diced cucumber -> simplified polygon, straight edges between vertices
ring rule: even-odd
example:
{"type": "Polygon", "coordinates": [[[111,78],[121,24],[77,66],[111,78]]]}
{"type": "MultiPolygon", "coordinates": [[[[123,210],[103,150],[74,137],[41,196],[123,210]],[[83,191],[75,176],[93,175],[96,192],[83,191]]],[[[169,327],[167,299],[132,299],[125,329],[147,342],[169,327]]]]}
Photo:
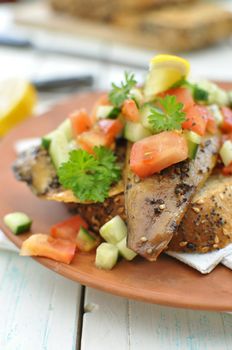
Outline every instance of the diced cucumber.
{"type": "Polygon", "coordinates": [[[99,239],[92,234],[88,233],[90,232],[88,231],[82,227],[81,227],[78,233],[76,238],[76,242],[77,248],[81,251],[85,252],[89,252],[95,248],[96,248],[100,241],[99,239]]]}
{"type": "Polygon", "coordinates": [[[225,166],[228,166],[232,161],[232,142],[230,140],[226,140],[228,141],[225,141],[219,152],[220,155],[225,166]]]}
{"type": "Polygon", "coordinates": [[[188,140],[187,142],[188,146],[188,157],[191,159],[195,159],[199,145],[193,142],[188,140]]]}
{"type": "Polygon", "coordinates": [[[202,141],[202,137],[196,133],[192,131],[187,131],[183,133],[185,134],[183,135],[187,138],[186,139],[196,144],[200,144],[202,141]]]}
{"type": "Polygon", "coordinates": [[[56,131],[52,138],[49,150],[49,153],[51,157],[55,167],[58,169],[62,163],[67,162],[69,158],[69,152],[70,152],[69,148],[69,144],[63,132],[59,130],[56,130],[56,131]]]}
{"type": "Polygon", "coordinates": [[[151,132],[149,130],[144,128],[144,126],[140,123],[136,123],[128,121],[127,123],[126,121],[124,132],[124,137],[128,140],[132,142],[135,142],[140,140],[146,137],[151,136],[151,132]]]}
{"type": "Polygon", "coordinates": [[[229,106],[232,107],[232,90],[230,91],[228,91],[228,92],[229,106]]]}
{"type": "Polygon", "coordinates": [[[153,131],[153,129],[150,123],[148,118],[151,114],[151,109],[155,107],[152,104],[148,103],[147,103],[140,109],[139,113],[140,112],[141,119],[141,123],[144,127],[145,128],[151,131],[153,131]]]}
{"type": "Polygon", "coordinates": [[[68,144],[69,151],[70,151],[80,148],[78,145],[76,140],[71,140],[68,144]]]}
{"type": "Polygon", "coordinates": [[[144,102],[144,98],[141,90],[137,88],[132,88],[130,91],[129,97],[135,101],[138,107],[141,107],[144,102]]]}
{"type": "Polygon", "coordinates": [[[208,104],[216,104],[220,106],[228,105],[229,103],[229,97],[226,91],[220,88],[220,87],[213,83],[208,81],[202,81],[198,83],[197,84],[198,88],[200,88],[207,91],[208,93],[208,104]]]}
{"type": "Polygon", "coordinates": [[[110,270],[111,269],[116,265],[118,257],[118,248],[114,245],[110,243],[105,243],[105,242],[100,244],[96,251],[96,255],[95,262],[96,267],[100,269],[110,270]]]}
{"type": "Polygon", "coordinates": [[[116,216],[106,223],[100,228],[100,234],[103,238],[105,240],[110,243],[115,244],[121,241],[127,234],[127,227],[126,225],[119,215],[116,216]]]}
{"type": "Polygon", "coordinates": [[[209,106],[208,107],[210,111],[214,117],[216,123],[219,127],[222,124],[223,120],[223,116],[218,105],[214,104],[209,106]]]}
{"type": "Polygon", "coordinates": [[[118,116],[120,112],[120,108],[115,107],[111,106],[105,106],[101,105],[103,106],[98,106],[97,109],[96,115],[97,119],[107,119],[105,118],[112,119],[116,119],[118,116]]]}
{"type": "Polygon", "coordinates": [[[102,106],[98,106],[96,111],[96,115],[97,119],[103,119],[108,118],[108,117],[113,110],[115,108],[112,106],[108,106],[100,105],[102,106]]]}
{"type": "Polygon", "coordinates": [[[20,234],[21,233],[29,231],[32,223],[32,221],[25,213],[19,212],[12,212],[14,213],[10,213],[4,216],[3,220],[6,226],[16,235],[20,234]]]}
{"type": "Polygon", "coordinates": [[[48,150],[50,146],[51,142],[51,141],[53,137],[56,132],[56,130],[53,131],[42,137],[41,142],[42,146],[46,149],[48,150]]]}
{"type": "Polygon", "coordinates": [[[196,133],[192,131],[187,131],[183,133],[187,141],[188,147],[188,155],[190,159],[195,159],[199,144],[201,143],[202,139],[202,137],[196,133]]]}
{"type": "Polygon", "coordinates": [[[71,141],[73,138],[72,128],[70,119],[66,119],[56,129],[46,135],[42,137],[41,143],[44,148],[48,150],[49,150],[51,142],[53,138],[57,131],[58,130],[63,133],[67,141],[71,141]]]}
{"type": "Polygon", "coordinates": [[[121,241],[116,244],[118,249],[119,249],[119,253],[127,260],[131,261],[131,260],[138,254],[134,252],[134,251],[127,247],[127,237],[124,237],[121,241]]]}
{"type": "Polygon", "coordinates": [[[57,130],[58,130],[64,133],[65,137],[66,137],[67,141],[69,141],[73,139],[73,133],[72,129],[71,120],[68,118],[66,119],[58,126],[57,130]]]}

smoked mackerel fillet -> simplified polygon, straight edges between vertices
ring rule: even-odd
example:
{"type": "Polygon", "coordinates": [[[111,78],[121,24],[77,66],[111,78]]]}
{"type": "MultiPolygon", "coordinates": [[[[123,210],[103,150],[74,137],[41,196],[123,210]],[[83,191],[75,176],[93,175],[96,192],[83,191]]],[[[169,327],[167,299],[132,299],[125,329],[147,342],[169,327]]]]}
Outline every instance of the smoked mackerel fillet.
{"type": "MultiPolygon", "coordinates": [[[[206,181],[215,165],[219,146],[219,138],[217,135],[205,139],[203,143],[198,149],[195,160],[187,160],[172,166],[150,177],[144,179],[140,179],[130,171],[128,159],[125,174],[125,205],[128,229],[128,246],[137,253],[150,261],[155,261],[159,255],[167,246],[177,229],[189,205],[192,198],[196,192],[206,181]]],[[[128,145],[127,153],[129,157],[131,145],[128,145]]]]}

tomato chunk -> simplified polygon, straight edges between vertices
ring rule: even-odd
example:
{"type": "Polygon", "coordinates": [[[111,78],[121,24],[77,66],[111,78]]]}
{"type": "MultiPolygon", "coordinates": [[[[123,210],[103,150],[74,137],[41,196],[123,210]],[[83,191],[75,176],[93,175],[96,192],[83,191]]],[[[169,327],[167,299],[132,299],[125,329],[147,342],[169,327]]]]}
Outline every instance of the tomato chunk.
{"type": "Polygon", "coordinates": [[[174,164],[184,160],[188,157],[188,149],[186,139],[180,134],[172,131],[168,132],[167,131],[159,134],[148,137],[139,141],[135,143],[132,147],[130,158],[130,166],[133,172],[139,176],[143,178],[149,176],[166,168],[174,164]]]}
{"type": "Polygon", "coordinates": [[[70,115],[70,117],[71,123],[74,135],[75,136],[80,134],[90,129],[92,125],[92,124],[91,120],[86,110],[85,109],[81,109],[70,115]]]}
{"type": "Polygon", "coordinates": [[[223,175],[228,176],[228,175],[232,175],[232,164],[231,162],[228,166],[224,167],[223,167],[222,171],[223,175]]]}
{"type": "Polygon", "coordinates": [[[91,115],[91,119],[93,123],[97,120],[97,108],[100,106],[106,106],[111,105],[110,100],[109,102],[108,94],[103,94],[105,95],[100,96],[95,103],[93,108],[92,111],[91,115]]]}
{"type": "Polygon", "coordinates": [[[122,122],[118,119],[113,120],[111,119],[103,119],[98,122],[98,124],[100,129],[107,137],[109,144],[113,142],[117,135],[119,135],[122,130],[124,126],[122,122]]]}
{"type": "Polygon", "coordinates": [[[224,133],[228,133],[232,132],[232,110],[230,108],[226,107],[222,107],[221,109],[222,115],[223,113],[224,120],[221,126],[221,128],[224,133]]]}
{"type": "Polygon", "coordinates": [[[207,122],[206,113],[206,108],[202,106],[196,105],[194,105],[186,110],[186,120],[182,124],[183,129],[186,129],[191,130],[195,132],[201,136],[204,136],[206,129],[207,122]]]}
{"type": "Polygon", "coordinates": [[[70,264],[75,254],[76,247],[76,243],[70,241],[52,237],[45,234],[39,234],[34,234],[24,241],[20,251],[20,255],[25,256],[38,256],[50,258],[59,262],[64,262],[62,263],[70,264]]]}
{"type": "Polygon", "coordinates": [[[125,100],[122,107],[122,113],[125,118],[126,119],[133,122],[139,122],[140,118],[139,111],[137,106],[134,100],[130,99],[126,100],[125,100]]]}
{"type": "Polygon", "coordinates": [[[103,146],[107,147],[110,146],[111,143],[107,136],[103,132],[96,130],[91,130],[81,134],[77,137],[77,141],[81,148],[85,150],[89,153],[94,153],[92,149],[96,146],[103,146]]]}
{"type": "Polygon", "coordinates": [[[86,229],[88,228],[88,224],[86,222],[81,216],[77,215],[76,215],[54,225],[50,228],[50,233],[52,237],[59,238],[69,240],[75,242],[77,234],[80,229],[80,227],[82,227],[86,229]]]}
{"type": "Polygon", "coordinates": [[[193,106],[194,105],[194,101],[191,93],[189,89],[181,87],[177,87],[179,88],[173,88],[166,91],[158,95],[161,97],[165,97],[167,95],[171,95],[175,96],[177,101],[183,104],[184,107],[183,108],[184,111],[193,106]]]}

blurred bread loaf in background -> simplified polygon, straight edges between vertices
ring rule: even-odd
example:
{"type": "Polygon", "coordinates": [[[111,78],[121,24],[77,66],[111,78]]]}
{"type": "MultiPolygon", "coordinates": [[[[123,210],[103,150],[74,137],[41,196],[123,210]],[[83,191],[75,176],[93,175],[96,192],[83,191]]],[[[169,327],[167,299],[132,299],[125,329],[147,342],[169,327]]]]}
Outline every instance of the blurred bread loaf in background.
{"type": "Polygon", "coordinates": [[[25,2],[24,8],[17,12],[16,17],[16,22],[20,24],[60,31],[70,33],[73,35],[83,35],[115,43],[142,48],[175,53],[194,50],[212,45],[229,38],[232,34],[232,12],[224,8],[219,0],[216,6],[214,1],[198,0],[48,0],[45,2],[25,2]]]}
{"type": "Polygon", "coordinates": [[[137,13],[141,13],[141,11],[147,11],[151,9],[168,5],[176,4],[191,3],[195,2],[197,0],[50,0],[51,5],[55,10],[69,12],[70,14],[79,16],[84,18],[88,18],[101,20],[108,21],[112,20],[118,15],[122,14],[137,13]]]}

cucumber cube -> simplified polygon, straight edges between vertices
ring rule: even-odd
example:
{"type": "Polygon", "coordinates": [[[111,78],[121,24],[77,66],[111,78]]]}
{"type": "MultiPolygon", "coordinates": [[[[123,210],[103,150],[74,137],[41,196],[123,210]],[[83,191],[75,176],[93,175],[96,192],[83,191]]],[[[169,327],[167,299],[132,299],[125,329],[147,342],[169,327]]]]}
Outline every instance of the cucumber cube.
{"type": "Polygon", "coordinates": [[[115,245],[108,243],[103,243],[97,248],[96,253],[95,264],[97,268],[101,269],[110,270],[116,265],[118,257],[118,249],[115,245]]]}
{"type": "Polygon", "coordinates": [[[127,234],[127,227],[126,225],[119,215],[117,215],[105,224],[100,228],[100,234],[103,238],[103,239],[112,244],[115,244],[121,241],[127,234]]]}
{"type": "Polygon", "coordinates": [[[124,135],[126,139],[132,142],[136,142],[140,140],[149,136],[151,136],[151,132],[142,125],[141,123],[137,123],[128,121],[125,126],[124,135]]]}
{"type": "Polygon", "coordinates": [[[70,152],[69,148],[69,144],[64,134],[60,130],[56,130],[56,132],[54,134],[50,145],[49,152],[53,162],[56,169],[58,169],[62,163],[67,162],[69,158],[69,152],[70,152]]]}
{"type": "Polygon", "coordinates": [[[220,155],[225,166],[228,166],[232,161],[232,142],[230,140],[226,140],[228,141],[225,141],[219,152],[220,155]]]}
{"type": "Polygon", "coordinates": [[[19,212],[13,212],[15,213],[10,213],[4,216],[3,220],[6,226],[16,235],[20,234],[21,233],[29,231],[32,223],[32,221],[25,213],[19,212]]]}
{"type": "Polygon", "coordinates": [[[57,130],[61,131],[65,136],[68,142],[69,141],[73,139],[73,133],[72,128],[71,121],[68,117],[68,119],[66,119],[58,126],[57,130]]]}
{"type": "Polygon", "coordinates": [[[121,241],[116,244],[118,245],[116,245],[119,250],[119,252],[126,260],[130,261],[138,254],[134,252],[134,251],[127,247],[127,237],[126,237],[121,240],[121,241]]]}

